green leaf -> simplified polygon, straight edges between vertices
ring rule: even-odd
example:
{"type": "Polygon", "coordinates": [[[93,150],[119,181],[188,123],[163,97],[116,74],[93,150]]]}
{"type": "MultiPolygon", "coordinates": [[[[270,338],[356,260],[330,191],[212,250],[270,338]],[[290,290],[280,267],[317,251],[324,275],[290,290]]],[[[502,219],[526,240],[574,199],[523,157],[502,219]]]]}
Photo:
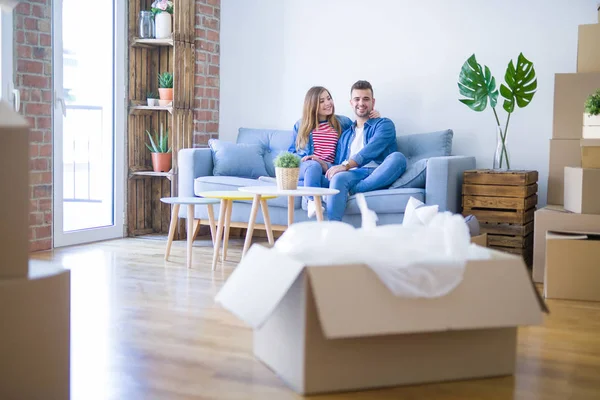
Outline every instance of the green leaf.
{"type": "Polygon", "coordinates": [[[487,66],[483,69],[476,59],[475,53],[466,60],[461,69],[458,82],[459,92],[462,96],[467,97],[467,99],[458,99],[464,104],[473,110],[479,112],[483,111],[487,106],[489,98],[490,107],[495,107],[497,102],[498,94],[495,79],[492,75],[490,70],[487,66]]]}
{"type": "Polygon", "coordinates": [[[535,71],[533,63],[526,58],[521,52],[518,57],[516,67],[512,59],[508,64],[505,75],[505,79],[507,86],[501,85],[500,94],[506,99],[503,104],[503,108],[509,113],[514,112],[515,102],[519,108],[523,108],[530,104],[537,88],[537,83],[535,71]]]}

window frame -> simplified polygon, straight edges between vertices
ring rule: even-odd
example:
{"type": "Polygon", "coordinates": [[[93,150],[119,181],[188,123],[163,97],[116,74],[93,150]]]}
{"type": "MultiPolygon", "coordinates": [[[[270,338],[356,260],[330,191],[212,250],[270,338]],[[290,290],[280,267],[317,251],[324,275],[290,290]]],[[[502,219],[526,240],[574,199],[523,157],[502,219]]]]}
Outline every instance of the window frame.
{"type": "Polygon", "coordinates": [[[13,12],[0,7],[0,98],[14,105],[14,98],[13,94],[14,86],[14,53],[13,30],[13,12]]]}

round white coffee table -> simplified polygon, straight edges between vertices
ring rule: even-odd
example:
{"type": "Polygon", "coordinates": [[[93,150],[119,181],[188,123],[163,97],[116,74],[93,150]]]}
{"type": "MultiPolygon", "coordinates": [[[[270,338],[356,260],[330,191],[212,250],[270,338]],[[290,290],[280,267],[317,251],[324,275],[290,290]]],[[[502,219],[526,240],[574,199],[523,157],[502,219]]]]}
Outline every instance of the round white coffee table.
{"type": "MultiPolygon", "coordinates": [[[[316,208],[317,221],[323,221],[323,217],[321,196],[328,195],[333,195],[340,192],[336,189],[313,187],[299,187],[294,190],[283,190],[279,189],[275,186],[250,186],[237,188],[240,192],[253,193],[254,197],[247,229],[247,233],[242,254],[243,257],[250,246],[252,236],[256,217],[262,196],[288,196],[288,227],[293,223],[294,209],[294,197],[299,196],[314,196],[316,208]]],[[[268,229],[266,233],[271,246],[274,242],[272,230],[268,229]]]]}
{"type": "Polygon", "coordinates": [[[213,204],[219,204],[219,200],[210,198],[188,197],[166,197],[161,199],[161,202],[173,205],[165,255],[165,260],[168,260],[178,219],[180,205],[187,205],[187,216],[186,220],[187,224],[187,267],[191,269],[192,253],[192,245],[198,229],[200,225],[200,221],[196,222],[194,218],[194,205],[206,205],[208,213],[211,235],[213,242],[213,247],[215,240],[215,226],[213,204]]]}

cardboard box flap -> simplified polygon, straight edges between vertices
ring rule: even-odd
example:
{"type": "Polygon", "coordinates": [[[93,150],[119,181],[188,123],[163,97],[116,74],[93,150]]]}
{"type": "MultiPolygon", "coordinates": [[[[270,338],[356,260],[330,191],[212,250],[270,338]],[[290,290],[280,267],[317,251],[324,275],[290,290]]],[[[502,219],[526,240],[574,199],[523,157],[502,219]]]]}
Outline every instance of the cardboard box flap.
{"type": "Polygon", "coordinates": [[[328,338],[343,338],[378,335],[486,328],[509,327],[542,323],[544,307],[520,257],[512,256],[485,260],[470,260],[466,265],[463,282],[446,296],[430,299],[403,298],[393,295],[368,266],[358,265],[319,267],[308,267],[307,270],[323,333],[328,338]]]}
{"type": "Polygon", "coordinates": [[[259,245],[253,245],[248,251],[226,282],[214,300],[253,328],[259,328],[268,318],[305,267],[302,263],[259,245]]]}
{"type": "Polygon", "coordinates": [[[0,100],[0,128],[9,127],[18,127],[23,128],[28,127],[28,123],[26,119],[19,114],[12,108],[10,104],[3,100],[0,100]]]}
{"type": "Polygon", "coordinates": [[[565,231],[546,231],[546,239],[565,240],[600,240],[600,233],[587,232],[583,231],[575,231],[567,230],[565,231]]]}
{"type": "Polygon", "coordinates": [[[583,147],[600,147],[600,139],[580,139],[580,146],[583,147]]]}

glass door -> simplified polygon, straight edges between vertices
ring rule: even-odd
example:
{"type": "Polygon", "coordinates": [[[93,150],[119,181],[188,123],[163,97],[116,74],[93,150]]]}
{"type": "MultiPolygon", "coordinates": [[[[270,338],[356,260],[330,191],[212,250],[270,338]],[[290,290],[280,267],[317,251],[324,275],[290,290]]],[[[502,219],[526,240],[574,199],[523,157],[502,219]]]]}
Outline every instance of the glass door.
{"type": "Polygon", "coordinates": [[[125,119],[125,2],[116,0],[98,0],[91,11],[87,2],[78,0],[54,0],[53,5],[53,42],[54,102],[53,106],[54,126],[54,247],[62,246],[120,237],[124,236],[124,153],[125,119]]]}

